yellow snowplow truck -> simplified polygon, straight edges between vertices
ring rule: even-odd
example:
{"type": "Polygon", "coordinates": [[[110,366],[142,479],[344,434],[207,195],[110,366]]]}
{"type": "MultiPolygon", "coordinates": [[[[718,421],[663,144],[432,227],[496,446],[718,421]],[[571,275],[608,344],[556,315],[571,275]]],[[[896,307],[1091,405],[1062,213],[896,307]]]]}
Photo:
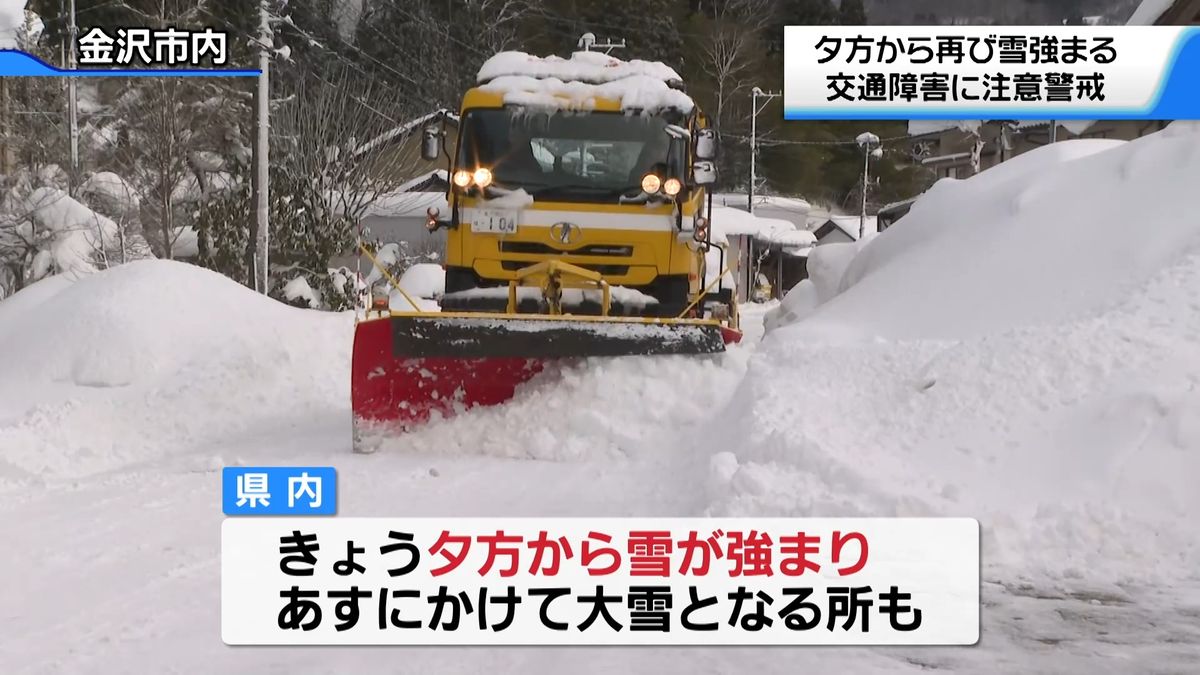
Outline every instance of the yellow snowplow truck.
{"type": "Polygon", "coordinates": [[[711,242],[711,200],[707,189],[715,180],[716,135],[672,69],[658,62],[623,61],[595,52],[580,52],[567,59],[505,52],[487,61],[479,72],[477,86],[464,93],[457,138],[448,138],[444,126],[424,129],[421,154],[428,160],[447,160],[450,182],[447,213],[430,210],[428,228],[446,230],[445,289],[439,312],[393,311],[384,303],[357,324],[353,364],[352,397],[357,432],[377,426],[410,426],[436,416],[508,400],[516,386],[539,372],[547,359],[650,354],[705,354],[719,352],[740,338],[735,294],[726,271],[724,248],[711,242]]]}

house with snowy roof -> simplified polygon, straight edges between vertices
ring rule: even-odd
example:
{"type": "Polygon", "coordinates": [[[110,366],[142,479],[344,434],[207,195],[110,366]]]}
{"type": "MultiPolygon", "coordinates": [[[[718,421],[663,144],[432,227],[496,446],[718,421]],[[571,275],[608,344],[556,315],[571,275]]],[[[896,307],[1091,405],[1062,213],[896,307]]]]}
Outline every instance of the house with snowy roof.
{"type": "Polygon", "coordinates": [[[1048,120],[914,120],[909,122],[909,147],[913,161],[928,169],[934,178],[966,178],[1021,154],[1053,142],[1081,138],[1097,138],[1123,140],[1133,140],[1164,129],[1170,121],[1158,120],[1065,120],[1052,122],[1048,120]]]}
{"type": "MultiPolygon", "coordinates": [[[[937,178],[965,178],[1020,154],[1055,141],[1082,138],[1133,140],[1161,130],[1170,122],[1162,120],[1035,121],[985,120],[962,120],[940,121],[914,120],[909,123],[910,147],[914,161],[927,168],[937,178]]],[[[1143,0],[1128,20],[1128,25],[1200,25],[1200,0],[1143,0]]]]}
{"type": "Polygon", "coordinates": [[[861,235],[870,236],[877,233],[877,216],[866,216],[865,219],[857,215],[827,214],[823,219],[817,219],[810,223],[810,230],[814,236],[818,245],[833,243],[850,243],[858,240],[861,235]]]}
{"type": "Polygon", "coordinates": [[[376,151],[383,145],[383,151],[377,153],[378,178],[390,182],[407,181],[420,176],[428,176],[436,170],[446,170],[447,164],[444,158],[433,161],[423,160],[420,150],[423,129],[432,126],[441,127],[445,125],[448,134],[455,134],[459,123],[458,113],[445,109],[438,109],[403,122],[359,146],[357,153],[376,151]]]}

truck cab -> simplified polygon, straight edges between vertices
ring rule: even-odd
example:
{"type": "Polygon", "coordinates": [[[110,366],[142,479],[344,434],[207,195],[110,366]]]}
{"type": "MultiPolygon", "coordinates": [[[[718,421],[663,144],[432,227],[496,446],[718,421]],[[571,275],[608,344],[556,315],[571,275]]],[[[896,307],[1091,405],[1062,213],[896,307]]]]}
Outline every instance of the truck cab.
{"type": "MultiPolygon", "coordinates": [[[[442,311],[502,311],[508,303],[508,284],[524,269],[554,259],[598,274],[613,288],[609,312],[618,315],[651,317],[704,316],[724,300],[726,317],[733,289],[720,289],[718,279],[706,279],[705,255],[712,250],[707,188],[715,179],[716,140],[705,116],[684,92],[673,71],[658,63],[621,61],[596,53],[578,53],[570,59],[540,58],[507,52],[488,62],[480,72],[480,84],[464,94],[457,138],[445,139],[443,130],[427,128],[422,150],[425,158],[446,157],[450,174],[449,214],[430,213],[429,228],[447,228],[446,285],[442,311]]],[[[584,291],[562,297],[570,314],[599,314],[600,300],[584,291]]],[[[533,294],[517,299],[517,312],[539,312],[540,299],[533,294]]]]}

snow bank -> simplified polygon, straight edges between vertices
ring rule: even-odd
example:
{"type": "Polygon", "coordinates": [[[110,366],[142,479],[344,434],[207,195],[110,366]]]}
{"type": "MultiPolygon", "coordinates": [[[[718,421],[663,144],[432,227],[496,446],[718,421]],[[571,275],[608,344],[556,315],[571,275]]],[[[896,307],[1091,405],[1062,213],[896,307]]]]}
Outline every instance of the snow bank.
{"type": "Polygon", "coordinates": [[[943,180],[918,202],[904,220],[864,245],[847,265],[843,259],[856,245],[816,251],[813,282],[799,286],[783,302],[799,320],[769,333],[723,419],[740,421],[714,429],[713,450],[737,447],[735,458],[711,477],[714,514],[895,515],[941,514],[979,517],[983,526],[985,577],[1041,587],[1105,588],[1108,583],[1144,584],[1196,575],[1200,559],[1194,524],[1200,501],[1195,485],[1200,463],[1200,218],[1195,217],[1194,190],[1200,171],[1200,124],[1176,123],[1163,132],[1134,142],[1070,141],[1031,152],[965,181],[943,180]]]}
{"type": "Polygon", "coordinates": [[[422,263],[413,265],[407,269],[398,281],[401,288],[412,295],[430,299],[439,297],[444,293],[445,283],[445,270],[441,265],[429,263],[422,263]]]}
{"type": "Polygon", "coordinates": [[[231,433],[258,420],[308,411],[320,415],[348,413],[348,353],[351,345],[352,315],[321,313],[291,308],[259,295],[211,271],[178,262],[139,261],[81,278],[73,283],[59,277],[36,283],[0,303],[0,449],[0,476],[6,465],[25,476],[70,476],[90,474],[134,462],[156,459],[219,433],[231,433]]]}
{"type": "Polygon", "coordinates": [[[441,265],[428,263],[419,263],[408,268],[397,282],[404,293],[392,288],[389,297],[389,306],[393,311],[440,311],[440,305],[437,300],[444,294],[445,284],[445,271],[441,265]]]}
{"type": "Polygon", "coordinates": [[[1131,144],[1106,140],[1071,140],[1028,152],[965,181],[943,179],[917,201],[903,221],[874,238],[851,263],[839,290],[846,291],[822,311],[832,317],[844,312],[860,330],[892,337],[952,337],[990,332],[1033,322],[1059,320],[1064,313],[1084,313],[1113,297],[1123,285],[1145,279],[1173,256],[1192,231],[1178,226],[1179,196],[1195,161],[1180,126],[1131,144]],[[1142,254],[1151,257],[1131,268],[1128,258],[1135,240],[1144,244],[1142,254]],[[877,306],[880,294],[889,297],[885,307],[877,306]]]}
{"type": "Polygon", "coordinates": [[[766,313],[764,317],[764,327],[767,332],[804,319],[825,302],[837,295],[845,271],[861,247],[858,243],[833,243],[816,247],[809,252],[806,267],[809,276],[791,289],[779,305],[766,313]]]}

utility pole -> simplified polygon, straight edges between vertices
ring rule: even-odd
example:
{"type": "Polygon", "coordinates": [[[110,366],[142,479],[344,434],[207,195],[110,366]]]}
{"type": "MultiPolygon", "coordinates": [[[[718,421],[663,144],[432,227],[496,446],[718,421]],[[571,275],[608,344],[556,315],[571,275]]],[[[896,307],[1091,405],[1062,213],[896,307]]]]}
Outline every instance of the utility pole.
{"type": "Polygon", "coordinates": [[[1049,125],[1049,143],[1054,144],[1057,140],[1057,129],[1058,125],[1057,120],[1050,120],[1049,125]]]}
{"type": "Polygon", "coordinates": [[[606,54],[611,54],[612,49],[623,48],[626,46],[625,41],[623,38],[618,42],[607,41],[609,42],[598,43],[595,35],[589,32],[582,35],[576,46],[586,52],[604,49],[606,54]]]}
{"type": "MultiPolygon", "coordinates": [[[[79,177],[79,136],[78,113],[77,78],[72,76],[67,78],[68,96],[68,115],[70,150],[70,161],[69,192],[72,196],[76,195],[79,177]]],[[[78,28],[76,21],[76,5],[75,0],[69,0],[68,17],[69,22],[68,33],[68,43],[66,47],[67,61],[67,68],[73,71],[76,67],[76,44],[78,28]]]]}
{"type": "Polygon", "coordinates": [[[254,288],[264,295],[268,292],[269,236],[269,74],[270,49],[273,44],[270,25],[269,0],[260,0],[259,53],[259,66],[260,70],[255,97],[257,116],[255,132],[254,160],[255,160],[253,189],[256,215],[256,228],[254,274],[254,288]]]}
{"type": "Polygon", "coordinates": [[[13,141],[12,108],[9,92],[9,78],[0,77],[0,175],[7,176],[12,175],[14,162],[12,145],[13,141]]]}
{"type": "Polygon", "coordinates": [[[756,85],[752,90],[752,125],[750,139],[750,177],[748,189],[748,213],[754,214],[754,194],[756,181],[757,127],[757,115],[764,109],[770,100],[779,96],[779,92],[764,92],[756,85]],[[759,98],[764,98],[761,108],[757,102],[759,98]]]}
{"type": "Polygon", "coordinates": [[[873,154],[877,156],[882,154],[879,137],[869,132],[865,132],[856,137],[856,142],[864,151],[864,163],[861,194],[860,224],[858,242],[865,240],[865,226],[867,207],[867,198],[869,182],[869,161],[873,154]]]}

